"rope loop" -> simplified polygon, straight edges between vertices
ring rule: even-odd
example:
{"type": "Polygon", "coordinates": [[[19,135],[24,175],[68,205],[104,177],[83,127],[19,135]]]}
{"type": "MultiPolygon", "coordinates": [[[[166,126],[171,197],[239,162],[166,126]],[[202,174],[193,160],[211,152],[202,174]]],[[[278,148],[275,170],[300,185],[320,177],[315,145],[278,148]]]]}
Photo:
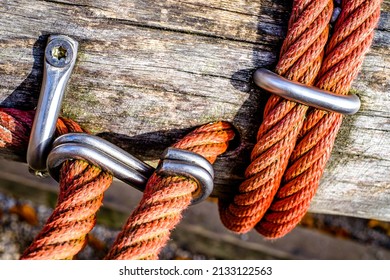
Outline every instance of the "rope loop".
{"type": "MultiPolygon", "coordinates": [[[[251,154],[251,162],[245,172],[245,179],[240,185],[236,194],[232,199],[219,202],[220,216],[224,225],[232,231],[243,233],[255,228],[258,232],[267,238],[280,238],[292,230],[306,213],[318,187],[322,175],[332,150],[337,133],[341,125],[342,115],[297,103],[272,94],[265,107],[263,120],[257,134],[257,142],[251,154]]],[[[275,72],[286,79],[327,91],[337,95],[347,95],[353,81],[362,65],[364,57],[372,43],[373,33],[379,18],[381,0],[370,0],[362,1],[346,0],[342,2],[341,10],[333,29],[333,33],[329,39],[330,24],[334,9],[332,0],[309,1],[305,0],[294,0],[286,38],[283,43],[275,72]]]]}

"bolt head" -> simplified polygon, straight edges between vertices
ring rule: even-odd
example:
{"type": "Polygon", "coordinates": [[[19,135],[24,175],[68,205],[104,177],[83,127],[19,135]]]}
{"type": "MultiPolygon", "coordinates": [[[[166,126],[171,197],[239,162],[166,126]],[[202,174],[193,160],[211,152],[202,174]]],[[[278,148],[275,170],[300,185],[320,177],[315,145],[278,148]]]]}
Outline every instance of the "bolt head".
{"type": "Polygon", "coordinates": [[[45,56],[48,63],[53,66],[62,68],[70,64],[73,58],[74,53],[73,50],[72,45],[68,42],[60,38],[56,38],[54,39],[48,43],[45,52],[45,56]]]}

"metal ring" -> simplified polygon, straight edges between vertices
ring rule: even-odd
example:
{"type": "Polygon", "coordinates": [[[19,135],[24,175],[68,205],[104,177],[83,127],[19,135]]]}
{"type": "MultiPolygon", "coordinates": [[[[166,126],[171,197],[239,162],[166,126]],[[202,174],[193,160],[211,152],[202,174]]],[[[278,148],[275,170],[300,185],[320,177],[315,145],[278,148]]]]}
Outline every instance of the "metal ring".
{"type": "Polygon", "coordinates": [[[196,181],[198,185],[198,189],[194,194],[193,192],[192,205],[200,202],[207,198],[212,193],[213,189],[213,176],[214,172],[210,163],[205,159],[201,156],[195,153],[189,151],[185,151],[180,149],[168,148],[163,154],[164,157],[157,168],[156,172],[160,174],[171,175],[179,175],[190,178],[196,181]],[[210,169],[212,170],[210,173],[210,169]]]}
{"type": "Polygon", "coordinates": [[[59,115],[60,109],[66,86],[76,61],[78,44],[75,40],[63,35],[55,35],[49,37],[45,51],[45,55],[43,79],[42,85],[35,116],[31,131],[27,153],[27,162],[30,168],[38,174],[42,171],[46,171],[46,160],[51,148],[55,132],[57,120],[59,115]],[[53,50],[59,48],[61,49],[56,51],[53,50]]]}
{"type": "Polygon", "coordinates": [[[260,68],[254,74],[254,81],[256,85],[269,92],[282,97],[286,99],[310,106],[321,109],[338,113],[350,115],[356,113],[360,107],[360,101],[359,97],[353,94],[345,95],[341,95],[330,92],[313,87],[304,85],[284,78],[266,69],[260,68]]]}
{"type": "Polygon", "coordinates": [[[81,159],[97,166],[110,173],[119,180],[131,185],[141,191],[145,189],[146,184],[149,177],[154,170],[154,168],[128,154],[128,153],[106,141],[95,136],[80,134],[80,137],[73,134],[68,137],[62,137],[58,140],[55,141],[54,147],[47,157],[47,167],[50,174],[54,179],[58,180],[59,176],[59,168],[64,161],[70,159],[81,159]],[[79,143],[82,139],[85,143],[79,143]]]}

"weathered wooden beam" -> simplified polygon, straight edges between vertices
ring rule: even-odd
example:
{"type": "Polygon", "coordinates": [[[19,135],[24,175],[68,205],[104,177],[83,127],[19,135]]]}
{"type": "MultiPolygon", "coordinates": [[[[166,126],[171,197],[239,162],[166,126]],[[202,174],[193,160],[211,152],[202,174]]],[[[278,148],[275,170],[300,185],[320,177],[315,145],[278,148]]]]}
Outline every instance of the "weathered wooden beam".
{"type": "MultiPolygon", "coordinates": [[[[163,149],[181,137],[192,128],[209,121],[224,120],[232,122],[240,133],[240,143],[219,159],[215,166],[217,195],[225,195],[236,188],[242,177],[261,117],[262,108],[268,96],[253,85],[251,77],[256,67],[274,67],[286,28],[290,6],[289,1],[204,0],[186,1],[173,0],[157,1],[144,0],[116,1],[54,1],[0,0],[0,106],[27,109],[35,108],[41,83],[43,52],[48,34],[67,34],[80,42],[77,63],[68,88],[62,110],[63,115],[73,118],[93,133],[101,136],[154,165],[163,149]]],[[[390,0],[383,0],[381,17],[371,52],[367,55],[362,71],[352,87],[362,100],[362,110],[353,116],[346,117],[318,192],[311,206],[311,211],[390,220],[390,77],[390,22],[390,0]]],[[[0,150],[1,157],[6,157],[6,151],[0,150]]]]}

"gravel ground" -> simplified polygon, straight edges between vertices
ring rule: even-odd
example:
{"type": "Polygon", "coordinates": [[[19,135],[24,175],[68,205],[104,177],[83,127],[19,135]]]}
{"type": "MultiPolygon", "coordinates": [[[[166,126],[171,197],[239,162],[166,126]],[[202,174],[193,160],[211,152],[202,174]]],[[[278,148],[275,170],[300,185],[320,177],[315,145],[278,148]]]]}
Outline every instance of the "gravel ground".
{"type": "MultiPolygon", "coordinates": [[[[45,206],[35,204],[30,201],[24,200],[18,200],[0,193],[0,259],[5,260],[13,260],[18,259],[22,253],[31,243],[33,239],[38,233],[53,210],[45,206]],[[24,211],[20,210],[22,205],[24,211]]],[[[87,260],[102,259],[118,234],[118,230],[114,230],[97,224],[90,235],[88,246],[76,256],[76,259],[83,260],[87,260]]],[[[163,250],[160,254],[160,259],[192,259],[199,260],[212,258],[191,252],[179,247],[171,241],[163,250]]]]}
{"type": "MultiPolygon", "coordinates": [[[[18,259],[24,250],[30,245],[34,238],[39,232],[52,212],[52,209],[46,206],[36,204],[28,200],[16,199],[0,192],[0,259],[7,260],[11,260],[18,259]]],[[[315,230],[327,235],[331,235],[337,238],[351,240],[363,245],[368,245],[387,250],[390,250],[390,223],[386,222],[341,216],[326,215],[314,214],[308,213],[301,222],[301,226],[315,230]]],[[[85,249],[76,256],[76,259],[84,260],[103,259],[118,234],[119,230],[100,225],[96,225],[89,237],[89,242],[85,249]]],[[[160,259],[164,260],[191,259],[199,260],[206,259],[214,259],[214,256],[207,256],[193,252],[188,251],[185,246],[178,246],[174,241],[170,241],[160,254],[160,259]]]]}

